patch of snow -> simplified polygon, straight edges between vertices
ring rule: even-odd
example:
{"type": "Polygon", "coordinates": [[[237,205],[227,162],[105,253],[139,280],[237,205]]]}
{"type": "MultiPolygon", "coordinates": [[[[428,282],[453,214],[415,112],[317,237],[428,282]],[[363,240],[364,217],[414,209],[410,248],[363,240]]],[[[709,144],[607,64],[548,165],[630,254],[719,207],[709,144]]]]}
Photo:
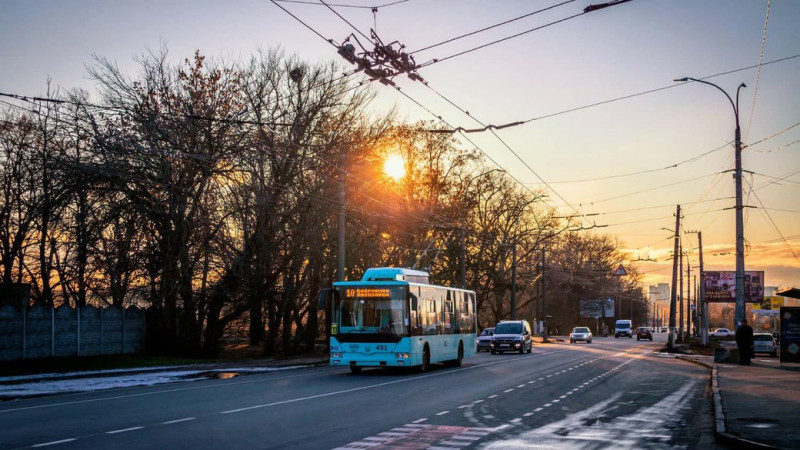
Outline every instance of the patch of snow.
{"type": "Polygon", "coordinates": [[[148,386],[169,383],[194,381],[212,378],[214,373],[262,373],[297,369],[307,366],[286,366],[284,367],[258,367],[199,370],[164,371],[164,367],[160,368],[161,372],[156,372],[157,368],[148,368],[149,373],[130,373],[114,376],[107,376],[131,370],[126,369],[92,372],[74,372],[70,374],[57,374],[57,379],[45,378],[45,374],[28,377],[20,376],[0,378],[0,398],[16,398],[63,393],[69,393],[93,391],[108,389],[139,386],[148,386]],[[1,384],[5,381],[31,381],[9,384],[1,384]],[[95,377],[84,376],[88,374],[93,375],[107,375],[95,377]],[[64,378],[69,376],[74,378],[64,378]]]}

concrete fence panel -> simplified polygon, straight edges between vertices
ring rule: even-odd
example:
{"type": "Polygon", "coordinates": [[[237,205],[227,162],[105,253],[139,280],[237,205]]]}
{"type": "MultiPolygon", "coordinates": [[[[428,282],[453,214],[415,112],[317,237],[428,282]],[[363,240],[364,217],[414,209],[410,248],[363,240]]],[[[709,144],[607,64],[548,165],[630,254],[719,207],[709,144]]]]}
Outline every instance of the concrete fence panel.
{"type": "Polygon", "coordinates": [[[38,305],[25,308],[8,303],[0,303],[0,361],[9,361],[55,357],[91,356],[104,354],[137,353],[143,351],[145,335],[145,311],[135,307],[123,310],[117,307],[99,308],[91,306],[76,309],[66,306],[61,306],[55,309],[38,305]]]}

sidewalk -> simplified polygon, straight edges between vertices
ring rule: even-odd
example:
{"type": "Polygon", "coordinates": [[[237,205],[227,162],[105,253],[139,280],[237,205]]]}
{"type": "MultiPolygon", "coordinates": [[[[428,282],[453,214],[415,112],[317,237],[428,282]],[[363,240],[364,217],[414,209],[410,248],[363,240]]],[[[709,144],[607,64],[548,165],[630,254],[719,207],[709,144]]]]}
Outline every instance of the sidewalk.
{"type": "Polygon", "coordinates": [[[734,448],[770,448],[793,449],[800,448],[800,364],[780,364],[778,358],[756,357],[750,367],[731,363],[714,363],[713,358],[696,355],[682,357],[712,368],[712,383],[716,436],[719,441],[734,448]]]}

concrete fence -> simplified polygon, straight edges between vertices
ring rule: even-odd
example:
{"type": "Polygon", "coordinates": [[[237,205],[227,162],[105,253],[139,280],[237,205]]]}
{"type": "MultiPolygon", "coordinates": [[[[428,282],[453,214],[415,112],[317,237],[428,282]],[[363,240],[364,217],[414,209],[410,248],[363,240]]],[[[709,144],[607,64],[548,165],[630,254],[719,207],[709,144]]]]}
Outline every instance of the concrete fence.
{"type": "Polygon", "coordinates": [[[91,356],[98,355],[142,352],[144,348],[145,336],[145,311],[135,307],[124,309],[115,307],[101,308],[90,306],[79,308],[64,306],[53,308],[40,306],[24,307],[18,304],[0,303],[0,361],[57,357],[91,356]]]}

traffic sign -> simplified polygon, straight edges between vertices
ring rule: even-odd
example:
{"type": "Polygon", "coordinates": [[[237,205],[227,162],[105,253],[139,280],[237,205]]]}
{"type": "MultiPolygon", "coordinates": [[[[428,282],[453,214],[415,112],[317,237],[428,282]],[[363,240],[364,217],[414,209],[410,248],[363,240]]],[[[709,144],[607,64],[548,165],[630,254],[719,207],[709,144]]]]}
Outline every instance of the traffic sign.
{"type": "Polygon", "coordinates": [[[621,263],[618,268],[614,271],[614,275],[620,276],[624,276],[628,274],[627,273],[625,269],[621,263]]]}

